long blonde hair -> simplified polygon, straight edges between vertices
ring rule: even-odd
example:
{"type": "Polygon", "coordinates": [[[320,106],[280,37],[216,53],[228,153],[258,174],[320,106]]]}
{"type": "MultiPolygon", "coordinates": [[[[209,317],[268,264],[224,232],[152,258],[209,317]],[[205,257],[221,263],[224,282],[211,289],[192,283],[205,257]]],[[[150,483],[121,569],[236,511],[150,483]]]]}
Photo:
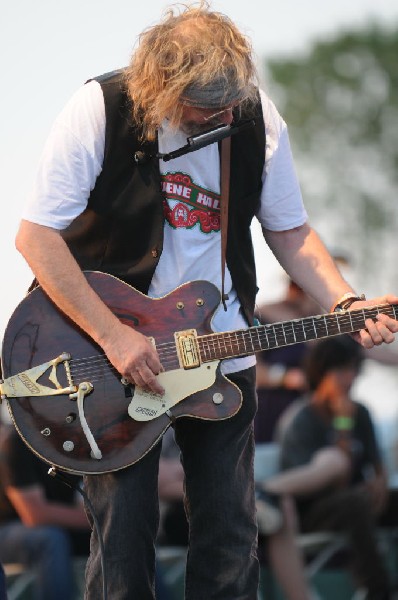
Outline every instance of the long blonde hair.
{"type": "Polygon", "coordinates": [[[171,125],[178,128],[181,118],[183,106],[181,102],[185,90],[191,86],[204,87],[217,80],[223,80],[237,89],[241,98],[253,99],[257,80],[251,44],[230,19],[222,13],[210,11],[208,2],[202,1],[198,6],[190,5],[179,5],[183,9],[179,12],[177,6],[170,7],[160,22],[144,31],[139,38],[139,44],[126,70],[126,83],[128,92],[132,102],[133,119],[142,129],[142,137],[152,141],[156,137],[156,131],[167,116],[171,125]]]}

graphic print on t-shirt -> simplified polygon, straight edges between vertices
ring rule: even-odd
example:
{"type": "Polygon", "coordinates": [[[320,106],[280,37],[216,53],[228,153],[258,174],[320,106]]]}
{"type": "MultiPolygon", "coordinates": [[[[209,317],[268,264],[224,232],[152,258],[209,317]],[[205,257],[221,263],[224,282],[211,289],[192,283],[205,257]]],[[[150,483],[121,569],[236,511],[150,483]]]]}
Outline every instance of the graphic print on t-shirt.
{"type": "Polygon", "coordinates": [[[161,177],[162,191],[164,195],[163,203],[165,219],[171,227],[175,229],[180,228],[190,229],[196,226],[204,233],[218,232],[220,229],[220,195],[202,187],[194,183],[189,175],[181,172],[164,173],[161,177]]]}

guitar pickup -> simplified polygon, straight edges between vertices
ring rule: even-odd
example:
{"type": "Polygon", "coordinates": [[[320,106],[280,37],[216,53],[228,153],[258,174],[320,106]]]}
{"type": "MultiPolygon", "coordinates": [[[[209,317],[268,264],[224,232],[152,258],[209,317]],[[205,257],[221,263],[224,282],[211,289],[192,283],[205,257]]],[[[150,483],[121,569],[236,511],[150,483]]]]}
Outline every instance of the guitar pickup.
{"type": "Polygon", "coordinates": [[[181,368],[190,369],[199,367],[201,363],[197,337],[197,333],[195,329],[185,330],[186,331],[175,332],[174,336],[175,338],[177,351],[181,368]]]}

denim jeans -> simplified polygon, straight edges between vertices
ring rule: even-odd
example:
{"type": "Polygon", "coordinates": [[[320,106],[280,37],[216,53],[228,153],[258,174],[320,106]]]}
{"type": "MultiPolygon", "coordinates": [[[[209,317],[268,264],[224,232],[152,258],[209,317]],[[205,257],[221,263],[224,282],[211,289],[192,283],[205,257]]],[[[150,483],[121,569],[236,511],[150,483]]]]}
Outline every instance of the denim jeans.
{"type": "MultiPolygon", "coordinates": [[[[257,532],[254,503],[253,466],[254,447],[253,420],[256,409],[255,374],[253,368],[228,377],[242,389],[243,404],[236,415],[226,420],[212,421],[183,417],[175,421],[175,437],[180,447],[185,474],[186,507],[190,530],[185,584],[187,600],[256,600],[259,574],[257,555],[257,532]]],[[[99,521],[104,539],[109,599],[114,600],[154,600],[155,544],[159,518],[157,486],[158,466],[161,444],[157,444],[152,450],[133,466],[117,472],[85,477],[85,488],[99,521]]],[[[99,544],[95,530],[91,542],[91,552],[86,571],[86,600],[99,600],[102,596],[102,582],[99,544]]]]}
{"type": "Polygon", "coordinates": [[[0,563],[19,563],[35,570],[36,574],[35,587],[35,600],[74,600],[74,588],[70,541],[67,533],[58,527],[48,526],[27,527],[17,520],[0,526],[0,563]]]}

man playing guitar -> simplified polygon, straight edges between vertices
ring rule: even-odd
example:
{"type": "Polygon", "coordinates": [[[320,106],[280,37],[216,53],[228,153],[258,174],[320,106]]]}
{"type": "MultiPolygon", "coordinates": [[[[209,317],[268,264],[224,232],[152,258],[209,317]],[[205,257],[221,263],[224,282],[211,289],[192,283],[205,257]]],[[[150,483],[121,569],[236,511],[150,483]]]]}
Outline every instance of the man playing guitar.
{"type": "MultiPolygon", "coordinates": [[[[104,388],[104,406],[88,414],[99,385],[76,385],[71,404],[62,421],[85,430],[85,489],[97,515],[104,536],[108,594],[113,599],[153,600],[155,541],[158,523],[157,474],[161,433],[172,424],[182,455],[190,536],[186,578],[186,599],[220,598],[257,600],[258,577],[253,481],[253,418],[256,410],[254,356],[256,342],[239,333],[238,348],[224,332],[241,332],[253,324],[256,282],[250,233],[251,218],[260,220],[267,243],[288,274],[327,311],[350,308],[361,317],[355,324],[348,320],[348,328],[364,347],[393,342],[398,326],[392,306],[398,299],[391,295],[368,301],[361,299],[340,274],[316,232],[310,227],[292,162],[286,125],[265,93],[258,88],[250,43],[226,16],[212,11],[204,4],[184,9],[180,14],[170,11],[158,24],[145,31],[127,69],[93,79],[77,91],[58,118],[46,144],[33,192],[24,212],[16,242],[41,286],[32,292],[28,314],[38,298],[39,312],[60,325],[50,343],[75,359],[71,331],[78,332],[85,350],[105,355],[113,375],[111,386],[120,386],[118,397],[104,388]],[[215,142],[168,160],[164,158],[198,134],[231,132],[230,147],[223,139],[221,153],[231,170],[221,186],[220,145],[215,142]],[[136,437],[137,456],[103,468],[100,462],[129,442],[129,434],[136,437]],[[224,221],[226,269],[220,268],[221,247],[224,221]],[[185,385],[185,374],[190,381],[176,405],[171,398],[185,385]],[[124,414],[110,419],[113,402],[124,414]],[[220,210],[229,198],[228,223],[220,210]],[[234,132],[247,119],[253,126],[234,132]],[[385,308],[363,313],[378,304],[385,308]],[[168,371],[178,378],[175,386],[168,371]],[[164,397],[164,411],[157,413],[164,397]]],[[[23,338],[13,325],[8,335],[16,338],[20,348],[26,343],[29,359],[21,369],[12,343],[4,345],[3,366],[5,379],[56,357],[46,356],[40,336],[46,328],[46,319],[26,318],[23,338]],[[38,361],[31,359],[38,347],[38,361]]],[[[37,425],[37,439],[58,442],[55,398],[47,405],[24,399],[21,410],[37,425]]],[[[100,541],[94,531],[86,576],[86,600],[97,600],[101,595],[100,541]]],[[[53,464],[61,454],[79,461],[82,453],[71,436],[62,437],[53,464]]],[[[40,378],[25,376],[31,388],[40,387],[40,378]]],[[[346,328],[335,314],[336,333],[346,328]]],[[[292,343],[299,337],[298,329],[291,327],[292,343]]],[[[81,377],[90,384],[90,370],[81,377]]],[[[305,340],[308,323],[301,324],[305,340]]]]}

